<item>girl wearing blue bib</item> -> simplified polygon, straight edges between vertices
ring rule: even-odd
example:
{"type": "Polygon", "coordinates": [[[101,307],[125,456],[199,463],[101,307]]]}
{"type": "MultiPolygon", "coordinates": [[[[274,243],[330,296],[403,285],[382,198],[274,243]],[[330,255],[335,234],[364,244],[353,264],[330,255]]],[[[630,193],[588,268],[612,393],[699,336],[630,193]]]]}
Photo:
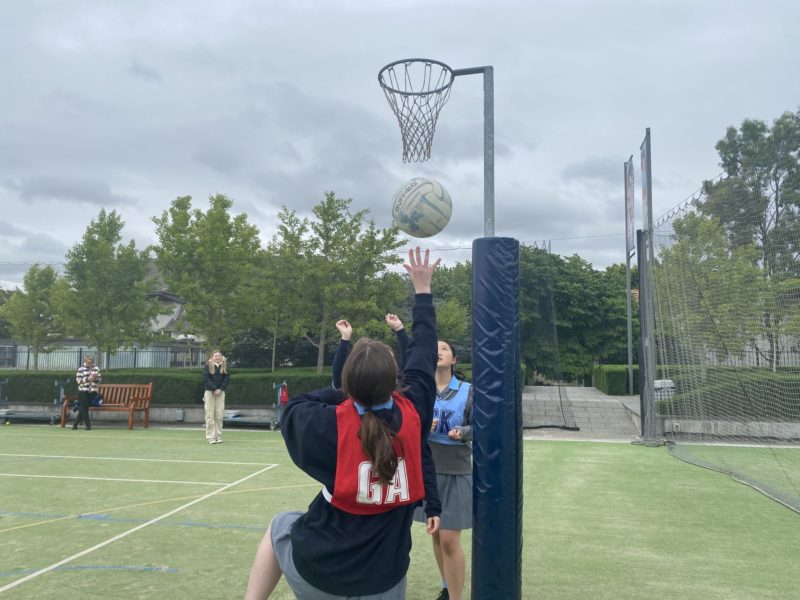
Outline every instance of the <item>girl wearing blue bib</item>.
{"type": "MultiPolygon", "coordinates": [[[[432,426],[428,440],[437,474],[437,485],[442,508],[439,532],[432,534],[433,550],[442,579],[443,588],[437,600],[461,600],[464,586],[466,566],[461,540],[461,530],[471,528],[472,520],[472,386],[454,369],[457,359],[452,344],[441,339],[438,343],[438,358],[436,376],[437,393],[434,406],[432,426]]],[[[424,522],[425,513],[418,507],[415,520],[424,522]]]]}

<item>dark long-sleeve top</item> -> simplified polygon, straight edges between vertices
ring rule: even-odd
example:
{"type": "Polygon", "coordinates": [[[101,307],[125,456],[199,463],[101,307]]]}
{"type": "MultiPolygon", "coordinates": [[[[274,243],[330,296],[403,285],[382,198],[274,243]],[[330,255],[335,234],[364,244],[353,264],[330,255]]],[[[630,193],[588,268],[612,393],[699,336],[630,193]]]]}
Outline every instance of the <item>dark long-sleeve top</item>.
{"type": "MultiPolygon", "coordinates": [[[[411,528],[415,504],[404,505],[379,514],[357,515],[337,509],[319,493],[305,512],[294,524],[291,531],[294,563],[304,579],[314,586],[331,594],[350,596],[377,594],[392,588],[405,576],[410,562],[411,528]]],[[[336,408],[344,399],[343,391],[329,388],[294,396],[286,405],[281,429],[289,454],[296,465],[323,485],[333,495],[337,464],[337,429],[336,408]]],[[[414,307],[413,338],[409,345],[404,372],[404,394],[412,403],[419,415],[421,424],[421,444],[425,444],[431,426],[433,405],[436,392],[434,375],[438,358],[435,313],[431,294],[417,294],[414,307]]],[[[402,416],[396,404],[392,409],[374,412],[395,431],[399,431],[402,416]]]]}
{"type": "MultiPolygon", "coordinates": [[[[439,495],[432,450],[429,444],[423,442],[421,451],[423,478],[425,493],[425,512],[427,517],[440,516],[442,507],[439,495]]],[[[332,369],[333,388],[339,389],[342,384],[341,375],[344,364],[351,350],[350,340],[341,340],[334,357],[332,369]]],[[[409,341],[409,338],[404,329],[395,332],[398,344],[398,351],[396,355],[398,366],[402,369],[405,362],[405,356],[409,341]]]]}
{"type": "Polygon", "coordinates": [[[203,378],[205,390],[212,391],[219,389],[225,392],[230,380],[230,375],[227,369],[223,374],[221,367],[217,366],[213,363],[207,362],[204,367],[203,378]]]}

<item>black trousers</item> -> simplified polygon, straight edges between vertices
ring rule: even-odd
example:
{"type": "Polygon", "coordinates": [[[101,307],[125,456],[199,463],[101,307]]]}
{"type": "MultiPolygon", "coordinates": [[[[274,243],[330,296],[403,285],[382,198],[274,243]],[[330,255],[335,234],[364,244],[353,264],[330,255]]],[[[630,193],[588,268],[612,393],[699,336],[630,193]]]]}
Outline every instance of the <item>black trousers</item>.
{"type": "Polygon", "coordinates": [[[91,424],[89,412],[91,401],[97,394],[97,392],[91,392],[79,391],[78,398],[79,410],[73,428],[77,428],[79,424],[84,423],[87,429],[91,429],[91,424]]]}

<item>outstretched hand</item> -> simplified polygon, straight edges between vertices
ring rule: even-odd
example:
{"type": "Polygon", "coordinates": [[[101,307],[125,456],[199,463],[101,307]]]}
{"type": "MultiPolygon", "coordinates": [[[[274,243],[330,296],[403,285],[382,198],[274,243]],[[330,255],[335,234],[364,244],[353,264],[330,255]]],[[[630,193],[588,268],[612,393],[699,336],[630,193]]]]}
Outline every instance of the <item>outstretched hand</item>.
{"type": "Polygon", "coordinates": [[[429,264],[429,249],[425,250],[423,255],[419,246],[415,249],[409,250],[409,261],[403,266],[409,274],[411,281],[416,293],[430,293],[432,274],[441,261],[441,258],[437,259],[433,264],[429,264]]]}
{"type": "Polygon", "coordinates": [[[352,325],[346,320],[343,319],[336,322],[336,328],[340,333],[342,341],[349,341],[352,335],[352,325]]]}

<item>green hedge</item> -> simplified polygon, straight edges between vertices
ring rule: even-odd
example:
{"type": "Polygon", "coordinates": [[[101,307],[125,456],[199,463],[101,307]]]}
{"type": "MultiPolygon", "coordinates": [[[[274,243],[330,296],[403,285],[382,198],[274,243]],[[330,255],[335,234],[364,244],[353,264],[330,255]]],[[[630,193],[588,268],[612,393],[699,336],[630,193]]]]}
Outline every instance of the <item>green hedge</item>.
{"type": "MultiPolygon", "coordinates": [[[[595,385],[597,389],[609,395],[628,395],[628,372],[627,365],[596,365],[593,370],[595,385]]],[[[639,378],[638,365],[633,365],[633,373],[634,395],[639,393],[639,378]]]]}
{"type": "Polygon", "coordinates": [[[659,415],[673,417],[735,419],[770,419],[775,418],[800,420],[800,374],[784,372],[772,372],[766,369],[749,369],[737,368],[734,373],[715,370],[713,379],[709,373],[706,380],[712,383],[690,387],[685,379],[679,379],[678,394],[670,398],[656,402],[656,409],[659,415]]]}
{"type": "MultiPolygon", "coordinates": [[[[309,369],[283,370],[274,373],[264,370],[238,370],[233,372],[226,396],[226,406],[259,405],[271,406],[276,400],[276,391],[273,385],[286,382],[290,395],[322,388],[331,384],[330,368],[320,376],[309,369]]],[[[172,369],[122,369],[103,372],[103,383],[154,383],[152,404],[156,406],[202,404],[203,388],[201,369],[188,370],[172,369]]],[[[9,371],[0,375],[0,379],[7,379],[5,394],[9,402],[22,402],[49,403],[58,397],[58,390],[54,382],[70,381],[65,388],[66,394],[73,394],[77,392],[73,372],[9,371]]]]}

